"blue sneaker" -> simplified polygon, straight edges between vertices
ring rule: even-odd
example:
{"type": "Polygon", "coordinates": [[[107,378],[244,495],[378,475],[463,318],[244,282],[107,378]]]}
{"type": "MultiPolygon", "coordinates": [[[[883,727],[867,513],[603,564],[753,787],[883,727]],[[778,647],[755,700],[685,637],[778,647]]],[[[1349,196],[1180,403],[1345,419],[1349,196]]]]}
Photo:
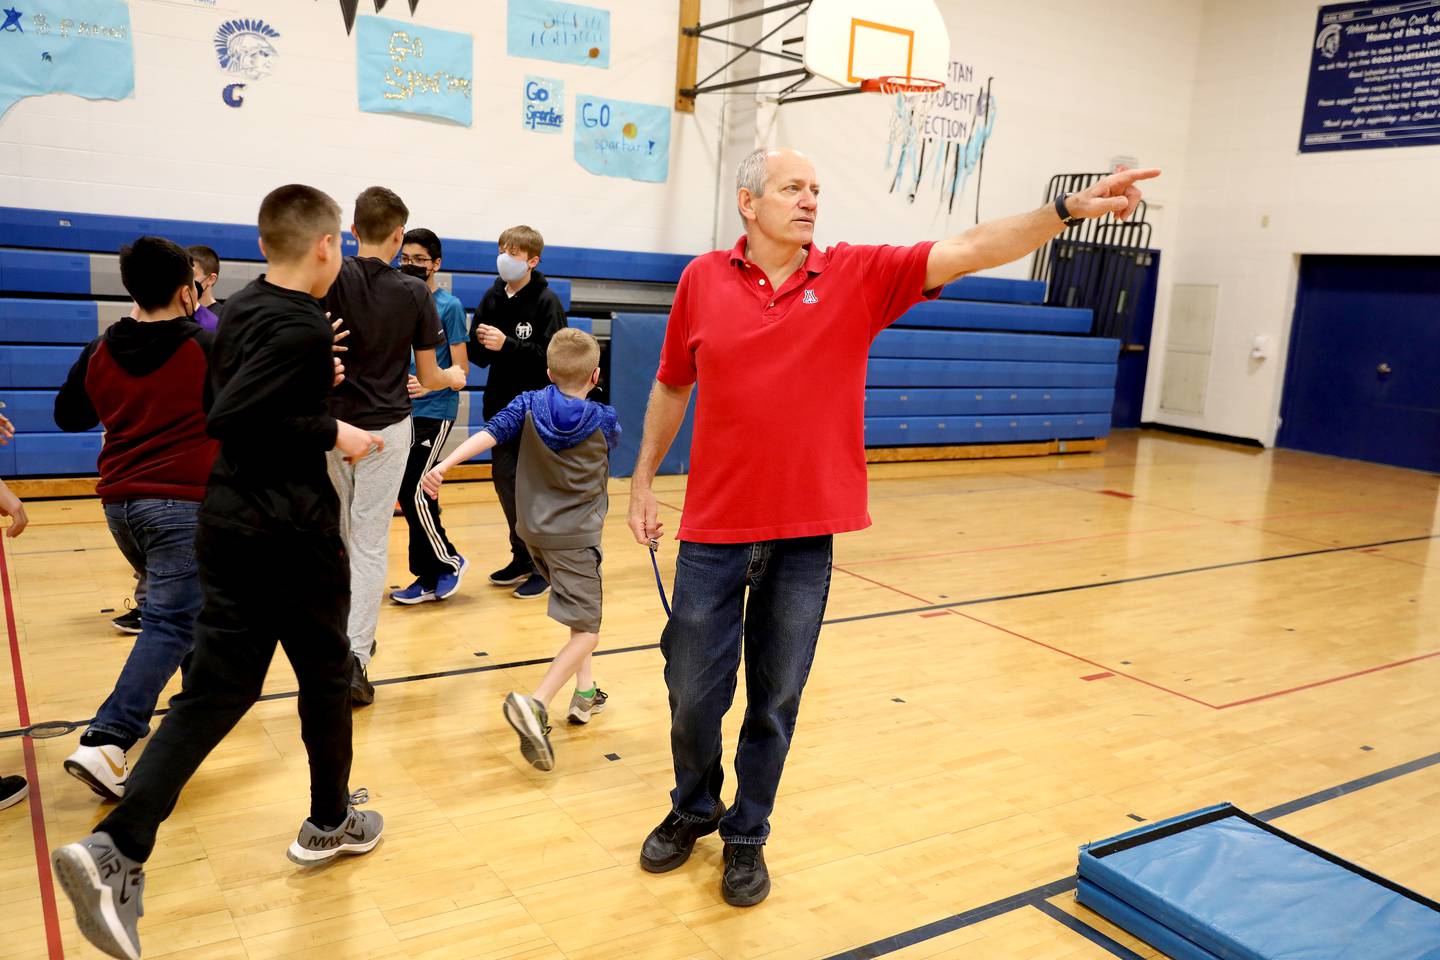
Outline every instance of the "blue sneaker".
{"type": "Polygon", "coordinates": [[[444,573],[439,577],[434,592],[433,600],[446,600],[457,591],[461,581],[468,568],[468,561],[462,556],[457,555],[460,563],[457,571],[444,573]]]}
{"type": "Polygon", "coordinates": [[[434,601],[438,599],[435,590],[424,586],[418,578],[409,586],[399,590],[392,591],[389,596],[394,603],[405,605],[413,605],[429,601],[434,601]]]}

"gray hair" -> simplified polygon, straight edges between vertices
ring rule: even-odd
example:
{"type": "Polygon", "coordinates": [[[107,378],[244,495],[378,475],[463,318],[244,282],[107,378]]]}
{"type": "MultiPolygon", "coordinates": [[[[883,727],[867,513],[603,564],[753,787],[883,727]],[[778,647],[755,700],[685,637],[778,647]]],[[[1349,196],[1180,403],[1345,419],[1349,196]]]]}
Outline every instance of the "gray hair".
{"type": "Polygon", "coordinates": [[[762,195],[767,173],[767,157],[771,148],[758,148],[748,155],[741,161],[737,169],[736,182],[737,193],[740,189],[747,189],[754,197],[762,195]]]}

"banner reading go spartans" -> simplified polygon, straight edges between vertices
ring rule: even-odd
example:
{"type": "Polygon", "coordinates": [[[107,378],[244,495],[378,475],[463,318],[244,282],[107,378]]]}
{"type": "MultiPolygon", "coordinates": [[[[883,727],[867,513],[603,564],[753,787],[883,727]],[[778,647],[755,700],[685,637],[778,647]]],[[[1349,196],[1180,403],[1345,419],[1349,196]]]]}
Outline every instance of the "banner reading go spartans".
{"type": "Polygon", "coordinates": [[[363,112],[390,112],[439,117],[470,127],[473,121],[473,44],[471,35],[431,28],[381,17],[363,16],[358,19],[356,32],[359,104],[363,112]]]}
{"type": "Polygon", "coordinates": [[[660,106],[579,95],[576,102],[574,159],[592,174],[650,182],[665,182],[668,177],[671,110],[660,106]]]}
{"type": "Polygon", "coordinates": [[[22,98],[60,92],[92,99],[123,99],[134,95],[133,40],[128,5],[122,0],[17,0],[0,11],[0,117],[22,98]]]}

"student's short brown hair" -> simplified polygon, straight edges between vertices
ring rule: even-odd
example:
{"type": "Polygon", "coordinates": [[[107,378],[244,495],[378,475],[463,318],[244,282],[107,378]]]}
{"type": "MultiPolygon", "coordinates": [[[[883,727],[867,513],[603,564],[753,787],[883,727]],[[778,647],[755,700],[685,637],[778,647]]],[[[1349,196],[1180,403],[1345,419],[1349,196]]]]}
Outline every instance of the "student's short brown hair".
{"type": "Polygon", "coordinates": [[[547,352],[547,365],[555,383],[562,388],[578,389],[588,383],[600,360],[600,347],[597,340],[587,332],[574,328],[566,327],[557,332],[551,340],[547,352]]]}
{"type": "Polygon", "coordinates": [[[218,255],[214,249],[205,245],[193,245],[186,248],[187,253],[191,259],[192,263],[200,267],[206,276],[219,274],[220,262],[218,255]]]}
{"type": "Polygon", "coordinates": [[[404,226],[408,220],[409,214],[408,207],[394,191],[380,186],[373,186],[361,192],[355,201],[354,226],[360,241],[367,243],[382,243],[397,229],[404,226]]]}
{"type": "Polygon", "coordinates": [[[313,187],[300,184],[291,184],[274,189],[262,201],[258,218],[259,233],[267,260],[282,263],[299,260],[319,237],[329,234],[340,235],[340,205],[327,194],[313,187]]]}
{"type": "Polygon", "coordinates": [[[524,225],[519,225],[507,229],[500,235],[498,244],[502,252],[509,248],[516,248],[525,252],[528,257],[540,257],[543,251],[544,243],[542,235],[532,227],[524,225]]]}

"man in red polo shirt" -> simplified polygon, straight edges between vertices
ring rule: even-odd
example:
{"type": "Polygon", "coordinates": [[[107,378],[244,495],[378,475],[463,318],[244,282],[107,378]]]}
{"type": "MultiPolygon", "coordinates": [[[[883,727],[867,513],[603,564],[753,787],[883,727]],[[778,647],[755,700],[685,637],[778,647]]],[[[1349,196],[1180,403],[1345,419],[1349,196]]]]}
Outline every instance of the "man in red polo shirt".
{"type": "Polygon", "coordinates": [[[1017,260],[1055,237],[1070,223],[1111,214],[1127,218],[1141,201],[1136,182],[1159,175],[1159,170],[1119,171],[1090,188],[1030,213],[978,226],[951,239],[908,246],[813,245],[819,188],[812,162],[794,150],[757,150],[739,165],[736,190],[746,232],[733,249],[699,256],[685,270],[675,295],[632,484],[629,524],[639,543],[653,545],[662,532],[651,482],[683,419],[692,388],[703,380],[705,399],[697,410],[670,621],[661,636],[672,717],[671,741],[676,780],[671,812],[645,840],[640,864],[653,873],[675,870],[687,860],[697,838],[719,830],[725,846],[722,895],[733,906],[754,906],[770,892],[763,847],[829,593],[833,534],[868,528],[863,403],[868,352],[874,337],[913,306],[962,276],[1017,260]],[[737,793],[728,811],[722,801],[721,721],[733,702],[744,639],[748,704],[735,758],[737,793]]]}

